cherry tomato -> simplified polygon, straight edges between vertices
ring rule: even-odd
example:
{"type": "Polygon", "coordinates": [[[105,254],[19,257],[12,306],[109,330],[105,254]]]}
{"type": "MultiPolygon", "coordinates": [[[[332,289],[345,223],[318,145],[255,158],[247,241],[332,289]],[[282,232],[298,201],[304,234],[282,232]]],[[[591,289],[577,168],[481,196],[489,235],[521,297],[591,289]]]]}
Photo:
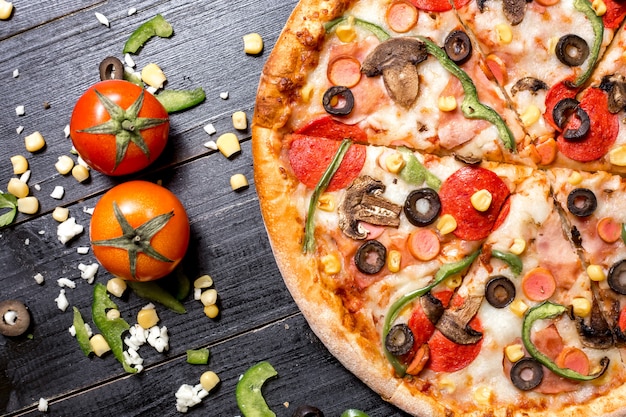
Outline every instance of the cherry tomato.
{"type": "Polygon", "coordinates": [[[74,147],[90,167],[108,175],[124,175],[136,172],[144,168],[157,159],[166,146],[169,130],[168,113],[158,100],[151,94],[135,84],[121,80],[107,80],[92,85],[78,100],[73,111],[70,123],[70,134],[74,147]]]}
{"type": "Polygon", "coordinates": [[[188,217],[183,206],[176,196],[164,187],[145,181],[129,181],[116,186],[103,195],[96,205],[91,219],[90,236],[93,251],[95,256],[102,266],[112,274],[126,280],[149,281],[164,277],[173,271],[183,258],[188,247],[190,232],[188,217]]]}

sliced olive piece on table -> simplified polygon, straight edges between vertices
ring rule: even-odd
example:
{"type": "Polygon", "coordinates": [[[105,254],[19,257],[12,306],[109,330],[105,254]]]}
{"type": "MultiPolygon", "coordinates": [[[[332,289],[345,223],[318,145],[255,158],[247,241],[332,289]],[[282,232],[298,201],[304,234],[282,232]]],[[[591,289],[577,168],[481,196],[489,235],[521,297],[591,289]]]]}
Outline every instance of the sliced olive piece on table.
{"type": "Polygon", "coordinates": [[[308,405],[302,405],[297,408],[292,415],[292,417],[324,417],[324,415],[322,411],[316,407],[308,405]]]}
{"type": "Polygon", "coordinates": [[[411,330],[407,324],[402,323],[396,325],[391,328],[385,339],[385,346],[390,353],[397,356],[403,355],[409,352],[413,346],[414,342],[414,337],[411,330]]]}
{"type": "Polygon", "coordinates": [[[584,188],[577,188],[570,192],[567,199],[567,207],[571,214],[580,217],[586,217],[592,214],[597,207],[597,200],[595,194],[591,190],[584,188]]]}
{"type": "Polygon", "coordinates": [[[515,297],[516,293],[516,288],[512,281],[505,276],[499,275],[491,278],[487,283],[485,289],[485,297],[489,304],[496,308],[503,308],[511,303],[515,297]]]}
{"type": "Polygon", "coordinates": [[[355,263],[358,270],[366,274],[375,274],[381,271],[385,264],[386,260],[387,250],[383,244],[376,240],[370,240],[360,246],[355,255],[355,263]]]}
{"type": "Polygon", "coordinates": [[[435,190],[426,187],[412,191],[407,197],[404,207],[404,213],[411,224],[420,227],[426,226],[434,222],[441,210],[441,202],[437,193],[435,190]]]}
{"type": "Polygon", "coordinates": [[[510,377],[513,384],[519,389],[525,391],[531,390],[539,385],[543,379],[543,369],[541,364],[537,360],[527,357],[520,360],[514,364],[510,371],[510,377]]]}
{"type": "Polygon", "coordinates": [[[115,57],[109,56],[102,61],[99,66],[99,72],[101,81],[116,79],[119,80],[124,80],[124,67],[122,63],[119,59],[115,57]]]}
{"type": "Polygon", "coordinates": [[[28,329],[31,321],[29,311],[23,303],[17,300],[7,300],[0,302],[0,334],[13,337],[23,335],[28,329]]]}
{"type": "Polygon", "coordinates": [[[585,40],[577,35],[569,34],[561,37],[558,42],[555,49],[556,56],[562,63],[571,67],[582,65],[589,55],[589,46],[585,40]]]}
{"type": "Polygon", "coordinates": [[[626,259],[617,262],[610,267],[608,274],[607,281],[611,289],[620,294],[626,295],[626,259]]]}
{"type": "Polygon", "coordinates": [[[324,94],[322,103],[324,108],[329,114],[342,116],[343,115],[347,115],[351,113],[354,107],[354,96],[349,88],[342,86],[333,86],[327,90],[324,94]]]}
{"type": "Polygon", "coordinates": [[[473,49],[471,41],[468,35],[463,30],[454,30],[445,38],[444,47],[446,53],[451,60],[458,65],[461,65],[470,59],[473,49]]]}

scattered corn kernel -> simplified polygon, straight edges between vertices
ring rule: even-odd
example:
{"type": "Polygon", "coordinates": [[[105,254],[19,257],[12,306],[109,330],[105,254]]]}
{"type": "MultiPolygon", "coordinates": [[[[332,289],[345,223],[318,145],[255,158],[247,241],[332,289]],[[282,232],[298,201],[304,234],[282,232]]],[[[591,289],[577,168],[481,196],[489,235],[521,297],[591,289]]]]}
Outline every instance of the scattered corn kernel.
{"type": "Polygon", "coordinates": [[[481,189],[473,194],[470,198],[470,202],[475,209],[481,212],[487,211],[492,203],[492,195],[489,191],[485,189],[481,189]]]}
{"type": "Polygon", "coordinates": [[[256,55],[261,53],[263,49],[263,40],[260,34],[256,33],[250,33],[243,36],[244,46],[244,53],[252,55],[256,55]]]}
{"type": "Polygon", "coordinates": [[[338,256],[334,254],[327,254],[321,258],[321,263],[323,267],[325,273],[329,275],[333,275],[339,273],[341,270],[341,262],[338,256]]]}
{"type": "Polygon", "coordinates": [[[490,403],[491,398],[493,394],[493,392],[491,388],[487,386],[479,386],[474,392],[474,398],[477,403],[486,405],[490,403]]]}
{"type": "Polygon", "coordinates": [[[233,127],[238,130],[245,130],[247,127],[247,117],[245,112],[243,111],[236,111],[236,112],[232,114],[232,119],[233,127]]]}
{"type": "Polygon", "coordinates": [[[108,292],[112,294],[117,297],[121,297],[127,289],[127,284],[122,278],[116,277],[108,280],[106,287],[108,292]]]}
{"type": "Polygon", "coordinates": [[[148,329],[155,326],[159,322],[159,318],[156,311],[155,307],[150,307],[148,308],[144,308],[139,311],[137,315],[137,323],[144,329],[148,329]]]}
{"type": "Polygon", "coordinates": [[[455,110],[457,107],[457,102],[455,97],[451,95],[447,95],[449,96],[439,96],[438,101],[438,106],[439,110],[446,112],[450,112],[455,110]]]}
{"type": "Polygon", "coordinates": [[[61,223],[68,219],[69,217],[69,209],[65,207],[57,207],[53,210],[52,214],[52,218],[57,221],[61,223]]]}
{"type": "Polygon", "coordinates": [[[592,281],[602,281],[607,278],[606,277],[606,276],[602,267],[603,266],[592,264],[587,267],[587,273],[589,277],[592,281]]]}
{"type": "Polygon", "coordinates": [[[611,164],[618,166],[626,166],[626,145],[622,145],[613,149],[609,152],[609,160],[611,164]]]}
{"type": "Polygon", "coordinates": [[[227,158],[229,158],[237,153],[241,151],[240,143],[237,137],[234,133],[225,133],[218,137],[216,141],[217,146],[220,152],[227,158]]]}
{"type": "Polygon", "coordinates": [[[331,194],[327,193],[323,193],[319,198],[317,204],[317,208],[324,211],[329,212],[333,212],[336,208],[336,202],[335,197],[331,194]]]}
{"type": "Polygon", "coordinates": [[[111,350],[110,347],[104,338],[101,334],[96,334],[90,338],[90,345],[93,352],[99,357],[111,350]]]}
{"type": "Polygon", "coordinates": [[[391,173],[397,174],[403,169],[406,164],[406,162],[403,157],[400,153],[396,152],[387,156],[385,159],[385,166],[387,170],[391,173]]]}
{"type": "Polygon", "coordinates": [[[575,297],[571,303],[574,315],[580,317],[586,317],[590,314],[592,306],[591,301],[584,297],[575,297]]]}
{"type": "Polygon", "coordinates": [[[13,3],[5,1],[6,0],[0,0],[0,20],[5,20],[9,19],[12,13],[13,9],[13,3]]]}
{"type": "Polygon", "coordinates": [[[71,174],[72,172],[72,175],[77,181],[82,183],[88,179],[90,175],[89,170],[88,168],[82,165],[75,165],[72,169],[71,174]]]}
{"type": "Polygon", "coordinates": [[[217,300],[217,291],[214,289],[208,289],[202,292],[200,300],[203,304],[205,306],[216,304],[217,300]]]}
{"type": "Polygon", "coordinates": [[[11,178],[7,186],[7,191],[11,194],[18,198],[23,198],[29,195],[29,186],[23,181],[17,178],[11,178]]]}
{"type": "Polygon", "coordinates": [[[573,171],[570,175],[567,180],[571,185],[579,185],[582,181],[583,178],[582,177],[581,173],[576,171],[573,171]]]}
{"type": "Polygon", "coordinates": [[[39,202],[37,198],[33,196],[29,196],[17,199],[17,210],[22,213],[27,214],[35,214],[39,209],[39,202]]]}
{"type": "Polygon", "coordinates": [[[314,90],[313,86],[309,84],[307,84],[300,90],[300,94],[303,102],[305,103],[309,103],[313,96],[314,90]]]}
{"type": "Polygon", "coordinates": [[[526,242],[524,239],[520,238],[515,238],[509,249],[510,252],[516,255],[520,255],[521,254],[525,251],[526,247],[526,242]]]}
{"type": "Polygon", "coordinates": [[[541,111],[536,105],[530,104],[520,116],[521,121],[524,126],[527,127],[531,126],[539,120],[541,116],[541,111]]]}
{"type": "Polygon", "coordinates": [[[216,304],[212,304],[204,307],[204,312],[206,316],[212,319],[217,317],[219,313],[219,309],[216,304]]]}
{"type": "Polygon", "coordinates": [[[557,42],[561,39],[558,37],[552,37],[549,39],[548,46],[548,50],[550,54],[554,54],[555,53],[556,45],[559,43],[557,42]]]}
{"type": "Polygon", "coordinates": [[[400,251],[396,250],[391,250],[388,252],[387,259],[387,266],[390,272],[394,273],[399,271],[401,267],[402,255],[400,251]]]}
{"type": "Polygon", "coordinates": [[[201,276],[194,281],[194,288],[198,288],[203,289],[211,287],[213,285],[213,281],[211,277],[210,276],[205,274],[201,276]]]}
{"type": "Polygon", "coordinates": [[[203,389],[207,391],[211,391],[220,381],[219,377],[218,376],[215,372],[211,371],[206,371],[201,375],[200,380],[200,385],[201,383],[203,389]]]}
{"type": "Polygon", "coordinates": [[[591,5],[597,16],[602,16],[607,13],[607,8],[606,3],[602,0],[593,0],[591,5]]]}
{"type": "Polygon", "coordinates": [[[514,363],[518,361],[524,357],[525,355],[523,348],[521,344],[513,344],[505,347],[504,351],[507,358],[510,362],[514,363]]]}
{"type": "Polygon", "coordinates": [[[234,174],[230,179],[230,184],[233,191],[237,191],[242,190],[248,187],[249,185],[247,179],[244,174],[238,173],[240,174],[234,174]]]}
{"type": "Polygon", "coordinates": [[[20,155],[15,155],[10,158],[12,164],[13,170],[14,175],[19,175],[25,173],[28,169],[28,162],[26,158],[24,156],[20,155]]]}
{"type": "Polygon", "coordinates": [[[437,223],[436,228],[439,230],[440,234],[445,235],[452,232],[457,228],[457,224],[456,220],[452,215],[448,214],[444,214],[444,215],[440,217],[437,223]]]}
{"type": "Polygon", "coordinates": [[[447,288],[454,289],[459,287],[462,283],[462,276],[458,274],[456,274],[446,279],[445,284],[447,288]]]}
{"type": "Polygon", "coordinates": [[[509,305],[509,309],[515,314],[519,317],[523,317],[525,313],[528,309],[529,307],[525,302],[520,299],[516,299],[509,305]]]}
{"type": "Polygon", "coordinates": [[[162,88],[164,84],[167,79],[163,71],[158,65],[154,63],[150,63],[143,68],[141,72],[141,77],[143,82],[152,87],[156,89],[162,88]]]}
{"type": "Polygon", "coordinates": [[[106,316],[108,320],[115,320],[121,317],[120,311],[118,309],[112,308],[114,309],[110,309],[106,312],[106,316]]]}
{"type": "Polygon", "coordinates": [[[55,163],[55,167],[58,172],[62,175],[64,175],[69,174],[74,166],[74,160],[70,157],[66,155],[61,155],[63,156],[59,156],[57,162],[55,163]]]}
{"type": "Polygon", "coordinates": [[[340,41],[344,43],[348,43],[353,42],[356,38],[357,34],[354,25],[354,17],[350,16],[344,24],[338,25],[335,32],[340,41]]]}
{"type": "Polygon", "coordinates": [[[26,150],[32,153],[42,150],[46,144],[44,139],[40,132],[35,132],[29,135],[24,138],[25,142],[25,146],[26,150]]]}

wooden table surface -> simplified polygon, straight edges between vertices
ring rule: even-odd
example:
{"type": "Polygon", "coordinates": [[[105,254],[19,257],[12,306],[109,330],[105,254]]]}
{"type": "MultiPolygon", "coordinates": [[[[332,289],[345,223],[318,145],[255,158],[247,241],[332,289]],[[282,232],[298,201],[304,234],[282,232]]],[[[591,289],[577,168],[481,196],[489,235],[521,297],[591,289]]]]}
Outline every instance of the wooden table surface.
{"type": "MultiPolygon", "coordinates": [[[[263,65],[296,1],[288,0],[191,1],[138,0],[133,2],[82,0],[34,1],[14,0],[15,11],[10,20],[0,21],[0,189],[4,190],[13,173],[9,157],[18,154],[27,156],[32,174],[29,184],[32,194],[40,200],[40,212],[31,216],[20,214],[13,225],[0,230],[0,300],[17,299],[28,305],[34,323],[29,337],[8,338],[0,335],[0,415],[41,415],[36,406],[40,398],[48,399],[50,416],[177,416],[175,393],[181,384],[196,385],[202,372],[214,370],[222,382],[202,403],[188,411],[189,416],[239,416],[234,390],[240,375],[253,364],[267,359],[278,371],[278,377],[267,382],[263,390],[267,403],[278,416],[290,416],[298,405],[316,405],[328,416],[337,416],[347,408],[358,408],[373,416],[402,415],[338,364],[312,332],[283,284],[264,230],[253,181],[250,131],[237,132],[231,126],[231,113],[243,109],[251,120],[258,79],[263,65]],[[103,358],[84,356],[68,330],[72,323],[72,306],[78,307],[89,323],[93,287],[80,277],[78,265],[96,262],[93,254],[79,255],[76,248],[89,245],[88,232],[90,216],[84,209],[93,208],[101,195],[112,186],[132,178],[159,180],[180,198],[191,220],[191,244],[183,266],[191,280],[205,273],[213,276],[222,312],[217,320],[205,317],[200,302],[189,298],[184,302],[188,312],[182,316],[157,305],[157,311],[170,336],[170,350],[162,355],[147,345],[139,350],[146,363],[143,373],[127,375],[111,353],[103,358]],[[109,54],[123,59],[122,47],[134,28],[160,12],[174,27],[175,35],[168,39],[154,38],[134,57],[138,68],[155,61],[168,76],[167,89],[205,88],[206,101],[193,109],[171,115],[170,141],[164,155],[146,171],[131,177],[111,178],[93,171],[89,182],[81,185],[70,176],[61,176],[53,167],[59,156],[70,154],[71,141],[63,135],[76,99],[98,79],[98,63],[109,54]],[[56,237],[57,223],[50,214],[56,206],[65,206],[86,231],[64,246],[56,237]],[[235,132],[242,142],[242,153],[231,161],[202,145],[225,132],[235,132]],[[244,54],[242,35],[257,31],[265,40],[265,50],[259,57],[244,54]],[[53,301],[59,294],[58,278],[74,280],[77,288],[65,290],[71,307],[62,312],[53,301]],[[38,130],[48,143],[43,151],[32,155],[25,150],[24,137],[38,130]],[[187,364],[185,350],[209,347],[211,354],[208,366],[187,364]],[[246,191],[234,193],[228,182],[233,173],[244,173],[252,185],[246,191]],[[66,194],[60,201],[50,197],[53,188],[63,185],[66,194]],[[202,127],[212,122],[218,133],[211,138],[202,127]],[[110,28],[97,21],[96,11],[109,18],[110,28]],[[40,286],[33,277],[40,273],[46,281],[40,286]],[[18,117],[15,108],[23,104],[26,113],[18,117]],[[137,13],[128,16],[129,7],[136,7],[137,13]],[[222,91],[229,94],[226,100],[219,98],[222,91]]],[[[132,295],[116,300],[124,319],[134,325],[138,310],[148,302],[132,295]]],[[[100,268],[95,282],[106,283],[112,276],[100,268]]]]}

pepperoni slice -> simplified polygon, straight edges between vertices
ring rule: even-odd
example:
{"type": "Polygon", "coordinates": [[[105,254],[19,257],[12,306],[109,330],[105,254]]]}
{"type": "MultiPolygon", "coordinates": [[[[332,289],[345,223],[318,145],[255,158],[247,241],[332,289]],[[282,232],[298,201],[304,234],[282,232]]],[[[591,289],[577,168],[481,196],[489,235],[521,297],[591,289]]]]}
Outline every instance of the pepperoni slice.
{"type": "Polygon", "coordinates": [[[439,194],[442,206],[441,213],[451,215],[456,219],[457,227],[453,233],[459,239],[474,241],[486,238],[499,222],[504,221],[500,216],[501,209],[506,208],[505,204],[510,194],[508,187],[495,173],[484,168],[467,166],[458,170],[445,180],[440,189],[439,194]],[[484,188],[492,194],[492,202],[488,209],[484,211],[476,210],[472,205],[470,200],[473,194],[484,188]]]}
{"type": "MultiPolygon", "coordinates": [[[[292,134],[293,139],[289,151],[289,160],[294,173],[298,180],[310,188],[315,188],[322,176],[334,157],[341,143],[337,140],[298,134],[292,134]]],[[[366,150],[363,145],[353,144],[346,153],[341,164],[327,187],[328,192],[347,187],[359,174],[365,162],[366,150]]]]}
{"type": "Polygon", "coordinates": [[[553,110],[557,103],[566,98],[575,98],[578,92],[578,89],[570,87],[571,79],[566,79],[552,86],[546,95],[545,102],[546,110],[544,114],[544,119],[556,130],[560,130],[554,121],[552,114],[553,110]]]}
{"type": "Polygon", "coordinates": [[[605,27],[611,29],[617,29],[623,20],[626,15],[626,3],[613,0],[604,0],[607,10],[602,17],[603,21],[605,27]]]}
{"type": "Polygon", "coordinates": [[[367,142],[367,135],[361,128],[356,125],[350,125],[339,122],[335,120],[330,116],[326,116],[313,120],[296,131],[295,133],[311,136],[337,140],[350,139],[356,142],[367,142]]]}
{"type": "MultiPolygon", "coordinates": [[[[615,114],[611,114],[608,109],[608,99],[605,92],[597,88],[590,88],[585,91],[580,101],[579,107],[583,109],[589,117],[590,121],[590,127],[589,132],[585,138],[579,141],[568,141],[560,134],[557,139],[557,145],[560,152],[564,155],[573,160],[581,162],[587,162],[599,159],[607,153],[615,141],[619,131],[619,116],[615,114]]],[[[579,123],[576,118],[572,118],[572,124],[579,123]]]]}
{"type": "MultiPolygon", "coordinates": [[[[418,9],[426,11],[437,12],[443,12],[447,11],[452,10],[452,4],[447,0],[410,0],[418,9]]],[[[470,2],[470,0],[454,0],[454,5],[457,10],[470,2]]]]}

